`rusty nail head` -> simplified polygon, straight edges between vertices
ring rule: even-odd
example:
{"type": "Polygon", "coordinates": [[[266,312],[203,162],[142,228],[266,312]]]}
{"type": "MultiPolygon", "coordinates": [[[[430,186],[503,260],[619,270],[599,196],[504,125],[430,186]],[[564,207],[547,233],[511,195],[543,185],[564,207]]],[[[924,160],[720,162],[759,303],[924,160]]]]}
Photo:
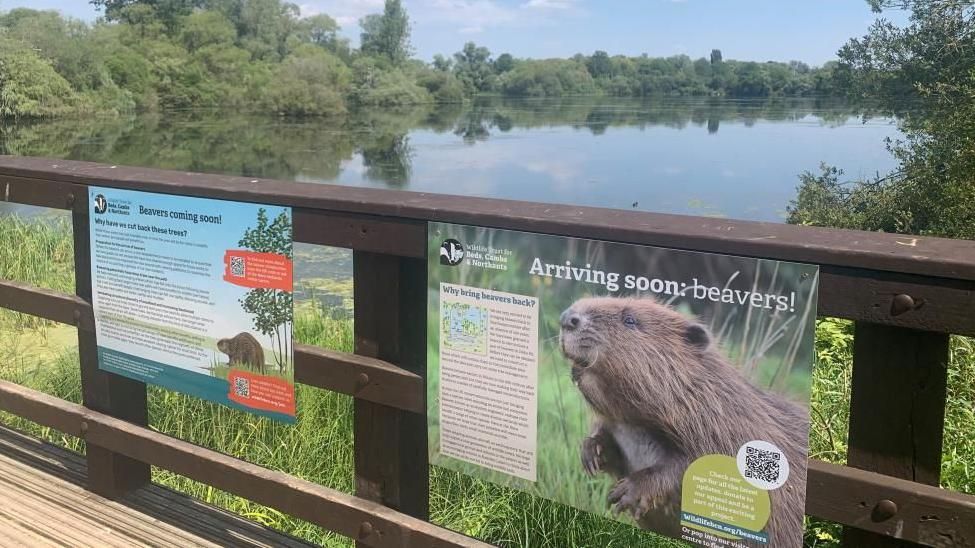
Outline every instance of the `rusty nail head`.
{"type": "Polygon", "coordinates": [[[891,306],[891,315],[896,316],[900,315],[915,309],[916,308],[914,299],[910,295],[904,294],[899,294],[894,297],[891,306]]]}
{"type": "Polygon", "coordinates": [[[360,389],[364,387],[370,383],[369,375],[363,372],[358,375],[357,380],[357,385],[360,389]]]}
{"type": "Polygon", "coordinates": [[[360,525],[358,538],[361,540],[366,538],[372,535],[374,531],[373,527],[370,522],[366,521],[360,525]]]}
{"type": "Polygon", "coordinates": [[[887,498],[883,500],[879,501],[873,509],[871,518],[876,522],[883,522],[893,517],[898,511],[897,504],[887,498]]]}

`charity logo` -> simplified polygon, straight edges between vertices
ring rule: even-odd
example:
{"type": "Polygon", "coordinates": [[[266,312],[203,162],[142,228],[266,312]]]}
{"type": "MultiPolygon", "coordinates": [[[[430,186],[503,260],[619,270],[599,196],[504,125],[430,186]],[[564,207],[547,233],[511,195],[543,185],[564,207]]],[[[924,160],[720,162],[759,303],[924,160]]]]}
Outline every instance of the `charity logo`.
{"type": "Polygon", "coordinates": [[[94,204],[94,210],[96,214],[104,214],[107,208],[107,201],[104,195],[100,194],[95,197],[94,204]]]}
{"type": "Polygon", "coordinates": [[[465,255],[464,247],[457,239],[447,239],[442,244],[440,250],[440,264],[451,266],[455,266],[462,262],[465,255]]]}

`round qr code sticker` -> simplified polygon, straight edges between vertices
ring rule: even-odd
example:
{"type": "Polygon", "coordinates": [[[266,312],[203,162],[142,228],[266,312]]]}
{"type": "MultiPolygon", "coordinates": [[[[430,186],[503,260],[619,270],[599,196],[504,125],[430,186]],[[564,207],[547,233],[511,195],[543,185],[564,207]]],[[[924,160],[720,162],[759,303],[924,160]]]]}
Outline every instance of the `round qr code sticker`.
{"type": "Polygon", "coordinates": [[[754,487],[765,490],[774,490],[785,484],[789,475],[789,464],[782,450],[770,442],[759,440],[754,440],[742,445],[737,454],[737,467],[743,478],[754,487]]]}

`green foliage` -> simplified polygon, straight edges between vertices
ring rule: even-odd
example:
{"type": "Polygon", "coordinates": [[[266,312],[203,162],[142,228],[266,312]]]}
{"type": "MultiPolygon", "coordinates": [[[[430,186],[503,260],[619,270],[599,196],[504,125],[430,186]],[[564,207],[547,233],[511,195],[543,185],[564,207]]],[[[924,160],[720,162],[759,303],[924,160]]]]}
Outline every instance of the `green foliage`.
{"type": "Polygon", "coordinates": [[[879,100],[881,112],[898,114],[905,138],[887,145],[900,163],[895,173],[841,185],[836,180],[837,172],[828,170],[820,178],[806,174],[800,179],[799,196],[790,209],[790,222],[844,227],[975,239],[975,106],[975,2],[964,0],[870,0],[876,10],[893,7],[911,10],[910,22],[903,29],[884,19],[876,23],[865,37],[852,40],[839,51],[840,63],[833,68],[837,79],[855,98],[879,100]]]}
{"type": "Polygon", "coordinates": [[[398,65],[406,61],[412,53],[412,47],[410,43],[411,26],[408,15],[402,5],[401,0],[385,0],[383,15],[375,14],[364,17],[359,23],[362,29],[361,38],[361,50],[363,54],[384,58],[394,65],[398,65]]]}
{"type": "Polygon", "coordinates": [[[0,37],[0,117],[39,117],[66,114],[79,106],[79,97],[66,80],[55,71],[50,61],[44,59],[25,44],[0,37]]]}
{"type": "Polygon", "coordinates": [[[353,81],[350,98],[353,103],[360,106],[379,106],[390,107],[428,103],[433,101],[429,92],[418,84],[409,72],[409,68],[392,67],[382,58],[361,57],[352,64],[353,81]]]}
{"type": "Polygon", "coordinates": [[[343,95],[348,89],[351,81],[350,71],[342,61],[324,49],[309,45],[304,46],[286,58],[274,71],[273,84],[268,86],[265,96],[266,108],[276,113],[290,115],[321,115],[341,113],[345,110],[343,95]]]}
{"type": "Polygon", "coordinates": [[[504,94],[531,97],[552,97],[593,94],[596,90],[592,77],[583,65],[573,60],[548,60],[542,61],[527,60],[518,63],[514,69],[508,74],[503,85],[504,94]]]}

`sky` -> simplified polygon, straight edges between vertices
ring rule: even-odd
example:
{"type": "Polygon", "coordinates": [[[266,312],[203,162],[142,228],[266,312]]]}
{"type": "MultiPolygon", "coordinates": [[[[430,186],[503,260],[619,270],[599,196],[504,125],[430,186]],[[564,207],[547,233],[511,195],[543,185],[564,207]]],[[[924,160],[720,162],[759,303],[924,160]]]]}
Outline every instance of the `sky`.
{"type": "MultiPolygon", "coordinates": [[[[467,40],[486,46],[496,55],[507,52],[517,57],[564,57],[601,50],[614,54],[662,56],[685,54],[695,58],[707,56],[714,47],[722,50],[725,59],[768,61],[800,60],[816,66],[835,58],[836,51],[851,37],[863,35],[877,16],[871,12],[865,0],[449,0],[403,0],[413,22],[413,43],[418,57],[429,60],[437,53],[450,54],[460,50],[467,40]]],[[[343,33],[357,43],[359,17],[382,11],[383,0],[296,0],[303,15],[325,13],[336,19],[343,28],[343,33]]],[[[0,0],[0,10],[21,6],[39,9],[56,9],[69,16],[91,21],[100,15],[86,0],[0,0]]],[[[894,14],[886,17],[903,23],[903,14],[894,14]]]]}

